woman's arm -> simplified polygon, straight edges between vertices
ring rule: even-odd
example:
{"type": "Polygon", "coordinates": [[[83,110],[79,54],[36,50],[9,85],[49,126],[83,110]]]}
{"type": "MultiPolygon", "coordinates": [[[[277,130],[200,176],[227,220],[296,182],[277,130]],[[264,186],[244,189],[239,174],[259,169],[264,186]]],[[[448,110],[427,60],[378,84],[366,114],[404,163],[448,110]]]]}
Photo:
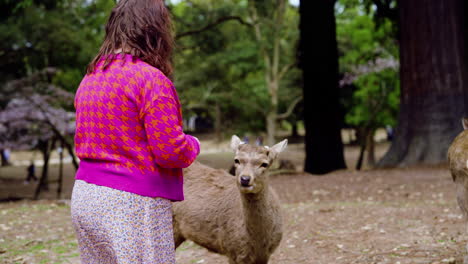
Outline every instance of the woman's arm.
{"type": "Polygon", "coordinates": [[[193,163],[200,151],[199,141],[196,138],[183,133],[182,123],[179,117],[180,110],[174,98],[167,96],[160,96],[152,102],[144,117],[144,125],[151,150],[158,166],[165,168],[184,168],[193,163]]]}

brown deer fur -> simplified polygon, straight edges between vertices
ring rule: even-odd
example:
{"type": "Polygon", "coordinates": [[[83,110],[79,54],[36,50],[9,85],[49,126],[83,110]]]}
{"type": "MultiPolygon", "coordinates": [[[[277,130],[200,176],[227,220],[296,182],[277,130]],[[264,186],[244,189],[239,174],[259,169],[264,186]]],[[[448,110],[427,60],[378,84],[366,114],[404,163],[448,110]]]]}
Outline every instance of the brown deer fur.
{"type": "MultiPolygon", "coordinates": [[[[453,179],[456,185],[456,189],[457,199],[459,206],[465,218],[465,221],[468,221],[468,129],[468,119],[464,118],[462,122],[464,129],[454,140],[449,148],[448,153],[448,158],[450,171],[453,179]]],[[[468,264],[468,257],[465,257],[464,263],[468,264]]],[[[468,233],[468,222],[466,225],[466,230],[468,233]]]]}
{"type": "Polygon", "coordinates": [[[196,162],[184,171],[185,183],[185,201],[174,204],[173,210],[174,224],[174,235],[176,247],[187,239],[214,252],[227,256],[230,264],[266,264],[273,252],[279,244],[282,236],[282,220],[277,195],[269,185],[266,170],[280,152],[286,147],[287,141],[283,141],[270,148],[243,144],[238,137],[234,136],[230,145],[236,153],[236,177],[223,170],[217,170],[196,162]],[[249,183],[242,183],[241,177],[250,177],[249,183]]]}

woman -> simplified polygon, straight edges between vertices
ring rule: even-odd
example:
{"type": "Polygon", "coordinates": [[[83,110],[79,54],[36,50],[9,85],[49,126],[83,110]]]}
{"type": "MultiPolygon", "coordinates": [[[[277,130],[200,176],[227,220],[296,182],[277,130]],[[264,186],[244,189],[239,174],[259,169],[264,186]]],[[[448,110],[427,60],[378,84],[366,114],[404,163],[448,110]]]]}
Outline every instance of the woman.
{"type": "Polygon", "coordinates": [[[173,44],[170,17],[163,0],[120,0],[112,12],[106,27],[106,36],[97,56],[88,66],[87,73],[77,91],[75,100],[76,114],[76,128],[75,145],[77,154],[81,160],[72,196],[71,209],[72,219],[78,238],[82,263],[175,263],[175,252],[173,243],[171,201],[183,201],[183,181],[182,168],[189,166],[200,152],[198,139],[183,133],[181,109],[176,91],[168,77],[172,71],[170,59],[173,44]]]}

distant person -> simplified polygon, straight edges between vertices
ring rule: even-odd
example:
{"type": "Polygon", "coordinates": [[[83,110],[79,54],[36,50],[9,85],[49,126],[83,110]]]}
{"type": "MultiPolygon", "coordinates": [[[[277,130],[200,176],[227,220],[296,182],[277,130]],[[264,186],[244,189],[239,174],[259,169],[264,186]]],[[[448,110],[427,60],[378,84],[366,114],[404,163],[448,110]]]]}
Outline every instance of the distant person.
{"type": "Polygon", "coordinates": [[[394,129],[389,125],[386,126],[387,139],[388,141],[392,141],[394,137],[394,129]]]}
{"type": "Polygon", "coordinates": [[[104,40],[98,54],[88,66],[86,74],[80,84],[75,96],[76,119],[75,150],[81,161],[76,177],[71,200],[71,214],[79,245],[81,262],[85,264],[95,264],[102,263],[175,264],[175,253],[172,217],[172,201],[183,201],[183,168],[188,167],[196,158],[200,150],[198,139],[183,132],[180,100],[170,78],[172,73],[171,56],[173,45],[173,35],[169,12],[163,0],[120,0],[113,9],[107,22],[104,40]]]}
{"type": "Polygon", "coordinates": [[[25,181],[25,184],[29,184],[31,180],[37,181],[38,180],[35,174],[35,165],[33,161],[32,160],[30,164],[27,168],[27,177],[25,181]]]}
{"type": "Polygon", "coordinates": [[[192,131],[196,131],[196,121],[198,117],[197,115],[193,115],[189,118],[188,125],[188,130],[194,132],[192,131]]]}
{"type": "Polygon", "coordinates": [[[2,153],[3,159],[3,164],[1,165],[6,166],[7,166],[11,165],[10,160],[11,155],[11,151],[7,148],[5,149],[3,149],[1,155],[2,153]]]}
{"type": "Polygon", "coordinates": [[[255,145],[260,146],[264,145],[263,144],[263,138],[262,136],[258,136],[255,141],[255,145]]]}
{"type": "Polygon", "coordinates": [[[243,142],[247,144],[249,143],[249,138],[246,134],[243,138],[243,142]]]}

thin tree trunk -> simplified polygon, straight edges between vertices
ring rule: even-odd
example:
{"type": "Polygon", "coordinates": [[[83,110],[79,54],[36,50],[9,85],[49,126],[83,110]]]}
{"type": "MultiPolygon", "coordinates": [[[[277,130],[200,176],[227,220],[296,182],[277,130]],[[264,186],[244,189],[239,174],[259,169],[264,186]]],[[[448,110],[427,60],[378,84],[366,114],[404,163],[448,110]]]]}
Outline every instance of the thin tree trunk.
{"type": "Polygon", "coordinates": [[[341,136],[342,121],[343,117],[339,101],[338,70],[338,59],[336,35],[336,25],[334,11],[335,0],[324,0],[318,1],[300,0],[300,33],[301,37],[300,46],[300,66],[303,72],[304,116],[304,121],[306,130],[305,145],[306,152],[305,171],[316,174],[322,174],[346,167],[344,160],[343,147],[341,136]]]}
{"type": "Polygon", "coordinates": [[[61,149],[59,155],[59,175],[57,193],[57,199],[60,199],[62,191],[63,175],[63,157],[64,147],[64,143],[65,142],[61,141],[61,149]]]}
{"type": "Polygon", "coordinates": [[[277,116],[276,112],[269,112],[266,119],[267,127],[267,145],[270,146],[274,145],[275,141],[276,124],[277,120],[276,116],[277,116]]]}
{"type": "Polygon", "coordinates": [[[62,133],[49,121],[47,123],[51,128],[54,132],[56,137],[63,142],[69,153],[72,159],[72,162],[75,168],[75,170],[77,170],[79,166],[72,144],[70,144],[62,133]]]}
{"type": "Polygon", "coordinates": [[[374,167],[375,165],[375,143],[374,138],[375,130],[371,128],[367,134],[367,138],[366,141],[367,141],[366,145],[367,157],[367,165],[371,167],[374,167]]]}
{"type": "Polygon", "coordinates": [[[7,166],[8,164],[7,160],[5,156],[4,149],[0,149],[1,162],[1,166],[7,166]]]}
{"type": "Polygon", "coordinates": [[[297,120],[294,120],[291,125],[292,126],[291,131],[291,137],[293,138],[297,138],[299,137],[298,128],[298,124],[297,120]]]}
{"type": "Polygon", "coordinates": [[[270,95],[270,107],[266,117],[267,133],[267,145],[271,146],[275,144],[276,125],[278,120],[277,115],[278,117],[278,82],[276,81],[270,80],[266,80],[268,84],[268,88],[270,95]]]}
{"type": "Polygon", "coordinates": [[[358,142],[359,140],[360,149],[358,159],[356,165],[356,170],[361,170],[363,165],[365,150],[366,150],[368,133],[368,129],[364,128],[365,127],[361,127],[357,129],[359,130],[359,131],[358,142]]]}
{"type": "Polygon", "coordinates": [[[63,139],[64,145],[72,159],[72,163],[74,166],[75,170],[77,170],[79,166],[79,164],[77,160],[76,156],[74,152],[72,144],[68,143],[65,139],[64,141],[63,139]]]}
{"type": "Polygon", "coordinates": [[[41,177],[35,191],[34,198],[34,200],[37,200],[40,194],[41,190],[46,190],[46,192],[49,188],[48,183],[48,168],[50,155],[55,144],[56,139],[55,138],[52,140],[47,140],[44,144],[43,148],[41,150],[43,157],[44,163],[42,172],[41,177]]]}
{"type": "Polygon", "coordinates": [[[275,144],[276,124],[278,120],[278,93],[280,81],[284,75],[289,69],[291,65],[285,65],[280,69],[281,46],[280,48],[281,31],[283,26],[283,20],[286,9],[287,0],[279,0],[274,8],[272,13],[270,14],[264,10],[258,10],[258,5],[263,6],[263,2],[255,0],[251,0],[250,7],[251,18],[254,22],[254,32],[264,63],[264,78],[270,97],[270,106],[265,118],[267,129],[267,135],[266,142],[269,146],[275,144]],[[274,26],[273,36],[269,39],[262,30],[262,27],[270,27],[274,26]],[[266,23],[262,24],[261,19],[267,16],[269,18],[274,17],[274,24],[266,23]],[[266,41],[267,40],[272,44],[272,48],[270,49],[265,45],[266,41]]]}
{"type": "Polygon", "coordinates": [[[462,129],[460,121],[466,111],[464,107],[464,98],[468,89],[468,78],[467,43],[463,37],[466,32],[463,28],[464,20],[464,0],[413,0],[399,2],[400,22],[401,101],[399,118],[394,140],[389,151],[379,163],[379,166],[404,166],[416,164],[434,164],[445,162],[448,147],[454,138],[462,129]]]}

